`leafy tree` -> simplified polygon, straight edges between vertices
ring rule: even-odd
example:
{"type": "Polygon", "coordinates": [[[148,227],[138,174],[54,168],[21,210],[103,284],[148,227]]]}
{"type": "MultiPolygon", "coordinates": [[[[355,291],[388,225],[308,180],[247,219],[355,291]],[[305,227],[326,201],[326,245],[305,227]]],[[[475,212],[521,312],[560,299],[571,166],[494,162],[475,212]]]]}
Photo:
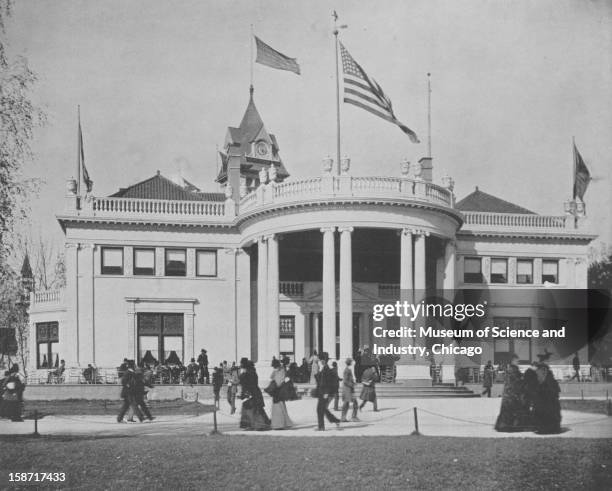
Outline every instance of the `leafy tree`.
{"type": "Polygon", "coordinates": [[[10,236],[17,220],[26,216],[28,195],[35,189],[36,181],[22,177],[23,165],[33,158],[30,145],[34,129],[45,121],[44,114],[29,100],[29,93],[36,79],[34,72],[29,67],[25,58],[19,56],[12,60],[8,57],[7,49],[5,23],[11,12],[12,0],[0,0],[0,268],[6,267],[6,259],[11,250],[10,236]]]}
{"type": "Polygon", "coordinates": [[[612,254],[606,258],[591,264],[588,271],[588,284],[589,288],[594,289],[612,290],[612,254]]]}

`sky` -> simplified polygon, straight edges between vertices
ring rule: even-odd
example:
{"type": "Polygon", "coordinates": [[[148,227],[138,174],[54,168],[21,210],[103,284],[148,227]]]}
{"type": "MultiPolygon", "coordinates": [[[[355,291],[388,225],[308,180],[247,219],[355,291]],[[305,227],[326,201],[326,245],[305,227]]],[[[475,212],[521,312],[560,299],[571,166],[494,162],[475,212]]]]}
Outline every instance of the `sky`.
{"type": "Polygon", "coordinates": [[[77,134],[77,104],[81,109],[86,164],[94,184],[93,195],[106,196],[153,175],[158,169],[169,178],[180,173],[204,190],[216,190],[217,148],[223,146],[227,126],[238,126],[247,104],[250,79],[250,25],[263,41],[299,61],[302,75],[254,65],[255,102],[269,132],[275,133],[286,168],[295,179],[320,175],[322,158],[336,153],[335,68],[331,13],[338,11],[342,42],[357,62],[378,82],[392,101],[397,118],[419,135],[422,144],[413,144],[397,127],[356,107],[341,104],[342,152],[351,158],[353,175],[400,175],[401,160],[415,161],[427,154],[427,72],[432,74],[432,149],[435,182],[446,173],[455,179],[458,200],[473,191],[474,187],[542,214],[563,214],[563,202],[571,196],[573,159],[572,136],[594,177],[585,197],[591,230],[607,243],[612,243],[612,1],[541,0],[537,2],[510,0],[313,1],[262,0],[192,1],[130,0],[25,0],[16,3],[6,31],[10,55],[24,55],[39,78],[31,96],[49,117],[46,126],[37,130],[32,146],[36,159],[23,173],[43,180],[39,196],[31,201],[33,229],[60,243],[63,237],[54,216],[63,209],[66,179],[76,174],[77,134]]]}

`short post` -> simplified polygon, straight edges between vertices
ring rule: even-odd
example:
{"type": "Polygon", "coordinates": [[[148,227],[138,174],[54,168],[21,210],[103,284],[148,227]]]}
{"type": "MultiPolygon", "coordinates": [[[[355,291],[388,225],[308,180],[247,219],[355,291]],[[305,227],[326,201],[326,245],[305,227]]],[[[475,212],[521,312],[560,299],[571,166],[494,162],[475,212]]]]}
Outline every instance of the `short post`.
{"type": "Polygon", "coordinates": [[[220,434],[219,430],[218,432],[217,421],[217,409],[216,402],[215,402],[213,414],[214,427],[213,431],[211,431],[210,435],[213,435],[220,434]]]}
{"type": "Polygon", "coordinates": [[[34,432],[33,436],[37,438],[41,436],[40,435],[38,431],[38,412],[36,409],[34,412],[34,432]]]}
{"type": "Polygon", "coordinates": [[[612,400],[608,399],[607,402],[607,414],[608,416],[612,416],[612,400]]]}
{"type": "Polygon", "coordinates": [[[412,433],[412,435],[420,435],[418,421],[417,407],[414,407],[413,409],[414,415],[414,419],[415,429],[412,433]]]}

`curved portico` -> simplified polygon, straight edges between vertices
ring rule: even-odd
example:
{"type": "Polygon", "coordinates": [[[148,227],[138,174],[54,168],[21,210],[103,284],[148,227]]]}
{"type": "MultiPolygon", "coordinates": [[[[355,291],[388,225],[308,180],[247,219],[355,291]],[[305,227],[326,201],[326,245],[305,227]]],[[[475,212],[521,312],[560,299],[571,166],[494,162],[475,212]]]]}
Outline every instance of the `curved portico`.
{"type": "MultiPolygon", "coordinates": [[[[462,222],[461,215],[453,209],[454,198],[451,190],[419,179],[336,176],[327,175],[321,178],[285,183],[265,183],[252,193],[242,198],[238,212],[237,223],[241,233],[243,247],[254,247],[257,243],[257,360],[263,364],[282,351],[279,346],[279,281],[300,279],[279,276],[279,262],[285,241],[290,249],[298,235],[309,242],[308,249],[315,252],[318,264],[310,264],[315,270],[321,286],[319,294],[305,303],[313,312],[305,312],[314,326],[301,326],[300,337],[309,329],[313,332],[309,341],[296,340],[295,359],[300,359],[314,349],[327,351],[331,358],[343,359],[354,354],[356,343],[354,338],[355,324],[353,294],[355,285],[374,278],[362,274],[359,263],[365,251],[375,254],[376,241],[384,236],[396,252],[395,262],[391,261],[392,269],[379,278],[377,283],[390,285],[414,299],[414,292],[423,292],[428,286],[454,288],[454,237],[462,222]],[[427,284],[427,252],[436,242],[435,272],[429,275],[431,284],[427,284]],[[367,236],[368,247],[357,251],[358,258],[353,258],[354,238],[357,233],[357,249],[367,236]]],[[[371,297],[372,302],[385,300],[377,295],[371,297]]],[[[290,270],[295,273],[295,264],[290,270]]]]}

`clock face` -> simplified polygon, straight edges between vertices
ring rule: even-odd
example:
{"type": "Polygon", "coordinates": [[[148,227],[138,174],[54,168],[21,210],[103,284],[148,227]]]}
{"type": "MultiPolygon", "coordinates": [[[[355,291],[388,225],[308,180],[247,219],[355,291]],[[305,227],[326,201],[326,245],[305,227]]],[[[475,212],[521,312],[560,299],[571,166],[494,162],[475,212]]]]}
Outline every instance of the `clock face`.
{"type": "Polygon", "coordinates": [[[256,154],[259,156],[266,156],[268,153],[268,147],[265,143],[261,142],[259,142],[256,146],[256,154]]]}

